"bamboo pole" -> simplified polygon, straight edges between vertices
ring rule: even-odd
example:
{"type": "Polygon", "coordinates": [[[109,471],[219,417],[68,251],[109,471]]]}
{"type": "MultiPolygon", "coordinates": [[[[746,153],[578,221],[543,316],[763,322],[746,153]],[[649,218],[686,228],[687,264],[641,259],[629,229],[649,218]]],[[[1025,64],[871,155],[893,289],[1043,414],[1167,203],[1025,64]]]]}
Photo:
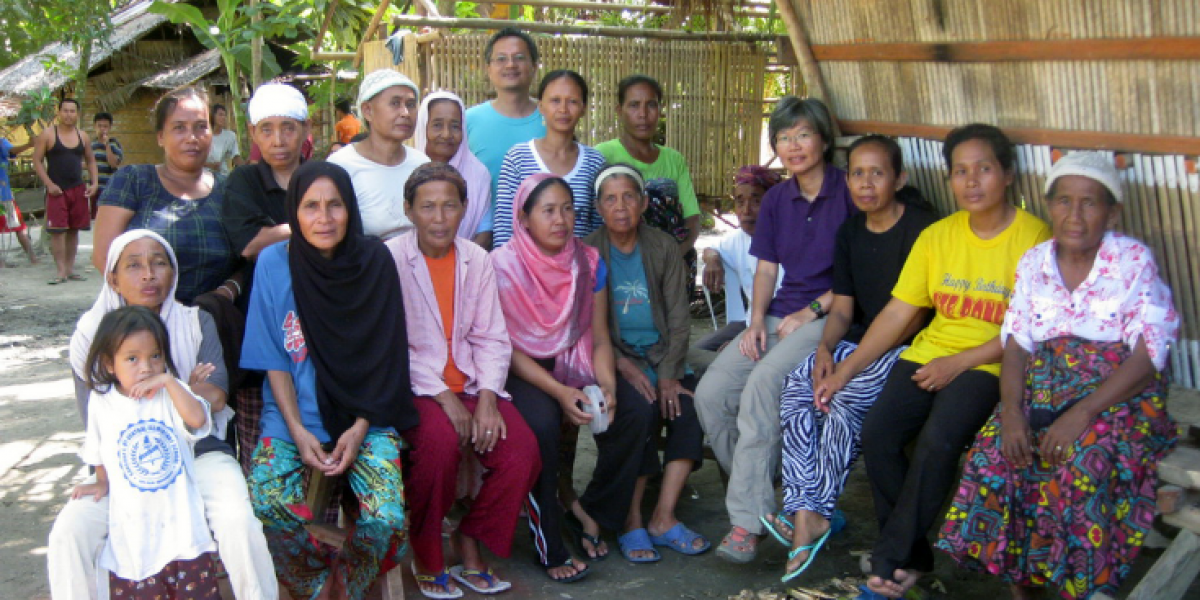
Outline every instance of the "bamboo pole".
{"type": "Polygon", "coordinates": [[[354,69],[358,68],[362,61],[365,44],[379,25],[383,15],[386,13],[390,5],[390,0],[383,0],[379,7],[375,12],[358,46],[352,65],[354,69]]]}
{"type": "MultiPolygon", "coordinates": [[[[808,36],[800,19],[793,0],[780,0],[777,4],[800,68],[810,96],[817,98],[826,104],[830,104],[830,98],[812,50],[808,36]]],[[[835,138],[839,134],[835,130],[835,138]]]]}
{"type": "Polygon", "coordinates": [[[312,60],[343,60],[346,58],[326,58],[326,54],[349,54],[353,59],[354,53],[321,53],[321,46],[324,37],[331,23],[333,15],[340,1],[341,0],[331,0],[327,9],[325,17],[319,29],[318,34],[313,43],[312,60]]]}
{"type": "Polygon", "coordinates": [[[594,25],[570,25],[540,22],[515,22],[503,19],[431,17],[425,17],[409,15],[398,15],[393,18],[393,24],[398,26],[493,30],[516,26],[526,31],[559,34],[570,34],[606,37],[631,37],[662,40],[742,42],[770,42],[776,39],[776,35],[738,32],[695,32],[656,30],[594,25]]]}
{"type": "MultiPolygon", "coordinates": [[[[676,8],[671,6],[655,5],[621,4],[579,0],[522,0],[519,5],[524,6],[571,9],[585,11],[619,11],[642,12],[657,14],[674,12],[676,8]]],[[[735,6],[732,13],[736,16],[743,16],[765,18],[770,18],[770,12],[760,5],[758,6],[735,6]]]]}

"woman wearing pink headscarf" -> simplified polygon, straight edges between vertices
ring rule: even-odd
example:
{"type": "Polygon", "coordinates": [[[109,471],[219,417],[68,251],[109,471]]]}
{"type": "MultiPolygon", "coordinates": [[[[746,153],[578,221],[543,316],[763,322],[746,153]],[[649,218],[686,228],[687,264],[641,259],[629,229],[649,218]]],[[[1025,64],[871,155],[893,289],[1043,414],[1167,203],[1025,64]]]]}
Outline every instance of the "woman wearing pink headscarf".
{"type": "MultiPolygon", "coordinates": [[[[648,465],[643,448],[650,433],[654,407],[646,402],[622,402],[618,411],[616,398],[638,397],[636,389],[616,375],[615,360],[607,323],[606,268],[597,251],[574,238],[574,204],[570,187],[562,178],[544,173],[531,176],[520,185],[513,203],[513,238],[493,254],[500,300],[513,347],[511,372],[506,386],[514,404],[538,439],[543,469],[529,496],[529,522],[541,563],[551,579],[562,582],[578,581],[587,574],[587,564],[572,559],[562,542],[563,511],[557,493],[560,460],[559,445],[564,421],[576,426],[607,417],[609,427],[595,436],[598,454],[592,480],[572,512],[580,520],[610,530],[623,530],[638,476],[657,471],[657,455],[648,465]],[[604,396],[596,417],[587,410],[593,405],[581,388],[597,384],[604,396]]],[[[608,549],[597,535],[589,535],[576,526],[581,551],[591,560],[602,560],[608,549]]]]}
{"type": "Polygon", "coordinates": [[[463,102],[456,94],[446,91],[439,91],[427,95],[419,108],[414,136],[414,142],[416,149],[428,155],[431,161],[449,163],[461,174],[467,185],[467,199],[463,217],[457,232],[458,236],[472,240],[486,249],[491,249],[491,231],[478,231],[486,213],[490,208],[491,176],[487,168],[469,149],[464,121],[465,107],[463,102]]]}

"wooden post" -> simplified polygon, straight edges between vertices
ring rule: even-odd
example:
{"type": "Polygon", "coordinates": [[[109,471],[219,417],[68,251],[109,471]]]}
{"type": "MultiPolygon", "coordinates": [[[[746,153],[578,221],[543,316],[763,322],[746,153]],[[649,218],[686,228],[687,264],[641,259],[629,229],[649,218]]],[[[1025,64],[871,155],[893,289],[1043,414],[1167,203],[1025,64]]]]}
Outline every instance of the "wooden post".
{"type": "Polygon", "coordinates": [[[390,4],[390,0],[383,0],[373,16],[358,46],[353,63],[353,68],[357,69],[362,61],[365,44],[379,25],[382,17],[387,11],[390,4]]]}
{"type": "Polygon", "coordinates": [[[1200,536],[1186,529],[1179,532],[1164,554],[1158,559],[1129,596],[1127,600],[1177,600],[1183,597],[1192,581],[1200,570],[1200,536]]]}
{"type": "Polygon", "coordinates": [[[331,0],[324,19],[319,29],[318,34],[313,43],[312,60],[341,60],[352,59],[355,53],[325,53],[321,52],[321,46],[325,34],[330,26],[334,12],[339,4],[340,0],[331,0]],[[331,54],[348,54],[348,57],[339,57],[335,58],[328,56],[331,54]]]}
{"type": "MultiPolygon", "coordinates": [[[[767,42],[776,40],[776,35],[739,32],[696,32],[638,29],[622,27],[591,25],[570,25],[542,22],[520,22],[519,27],[525,31],[549,33],[586,35],[608,37],[634,37],[648,39],[694,41],[753,42],[767,42]]],[[[398,26],[418,27],[425,26],[441,28],[480,29],[490,30],[513,26],[513,21],[500,19],[428,17],[405,15],[399,15],[393,18],[393,23],[398,26]]]]}

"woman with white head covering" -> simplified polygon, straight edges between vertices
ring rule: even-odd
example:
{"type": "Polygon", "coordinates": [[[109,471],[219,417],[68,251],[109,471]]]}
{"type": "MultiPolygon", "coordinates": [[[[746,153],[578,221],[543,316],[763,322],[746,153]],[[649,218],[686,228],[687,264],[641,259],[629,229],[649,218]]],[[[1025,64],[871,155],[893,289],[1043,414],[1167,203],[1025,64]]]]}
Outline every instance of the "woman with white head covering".
{"type": "Polygon", "coordinates": [[[1050,170],[1045,193],[1054,238],[1027,251],[1017,267],[1016,284],[1000,333],[1004,351],[1000,382],[1001,403],[978,435],[966,461],[962,481],[943,526],[937,547],[971,570],[995,574],[1011,585],[1013,598],[1030,598],[1034,588],[1054,587],[1062,598],[1112,597],[1127,576],[1154,519],[1158,461],[1175,445],[1177,431],[1165,408],[1168,386],[1164,371],[1181,321],[1148,246],[1113,230],[1121,211],[1122,187],[1111,156],[1097,152],[1075,152],[1064,157],[1050,170]]]}
{"type": "Polygon", "coordinates": [[[427,96],[422,102],[418,112],[414,143],[416,149],[425,153],[431,161],[448,163],[456,169],[467,183],[467,198],[463,217],[458,230],[458,236],[473,240],[485,248],[490,248],[490,231],[479,231],[485,215],[490,209],[490,196],[491,176],[487,168],[470,150],[465,125],[465,104],[456,94],[446,91],[438,91],[427,96]]]}
{"type": "Polygon", "coordinates": [[[409,230],[413,227],[405,213],[403,197],[404,184],[415,168],[430,161],[422,151],[403,145],[414,134],[420,92],[416,84],[403,74],[390,69],[381,69],[368,74],[361,83],[357,104],[369,132],[367,139],[347,146],[330,156],[327,160],[344,168],[350,175],[357,196],[365,234],[387,240],[409,230]]]}
{"type": "MultiPolygon", "coordinates": [[[[171,345],[171,354],[181,378],[187,380],[193,392],[212,404],[215,434],[196,444],[195,477],[209,523],[237,596],[248,598],[276,598],[278,594],[272,562],[258,519],[253,514],[242,473],[228,445],[221,439],[232,413],[226,405],[227,373],[214,319],[199,308],[185,306],[174,299],[178,280],[178,264],[173,249],[160,235],[146,229],[134,229],[115,238],[109,250],[104,271],[106,282],[92,308],[81,317],[71,341],[70,356],[80,410],[86,423],[88,389],[84,382],[85,362],[95,332],[104,315],[122,306],[139,305],[157,311],[167,328],[171,345]]],[[[96,598],[95,562],[108,530],[108,499],[84,498],[68,502],[57,518],[50,535],[47,557],[53,597],[96,598]]]]}

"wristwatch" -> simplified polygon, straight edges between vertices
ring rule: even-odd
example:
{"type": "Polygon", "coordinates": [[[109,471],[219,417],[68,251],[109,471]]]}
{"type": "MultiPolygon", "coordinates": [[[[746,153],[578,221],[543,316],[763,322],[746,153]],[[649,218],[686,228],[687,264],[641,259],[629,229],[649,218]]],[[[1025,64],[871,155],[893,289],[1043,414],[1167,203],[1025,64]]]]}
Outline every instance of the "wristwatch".
{"type": "Polygon", "coordinates": [[[827,316],[828,313],[823,309],[819,301],[815,300],[808,306],[815,314],[817,319],[821,319],[827,316]]]}

